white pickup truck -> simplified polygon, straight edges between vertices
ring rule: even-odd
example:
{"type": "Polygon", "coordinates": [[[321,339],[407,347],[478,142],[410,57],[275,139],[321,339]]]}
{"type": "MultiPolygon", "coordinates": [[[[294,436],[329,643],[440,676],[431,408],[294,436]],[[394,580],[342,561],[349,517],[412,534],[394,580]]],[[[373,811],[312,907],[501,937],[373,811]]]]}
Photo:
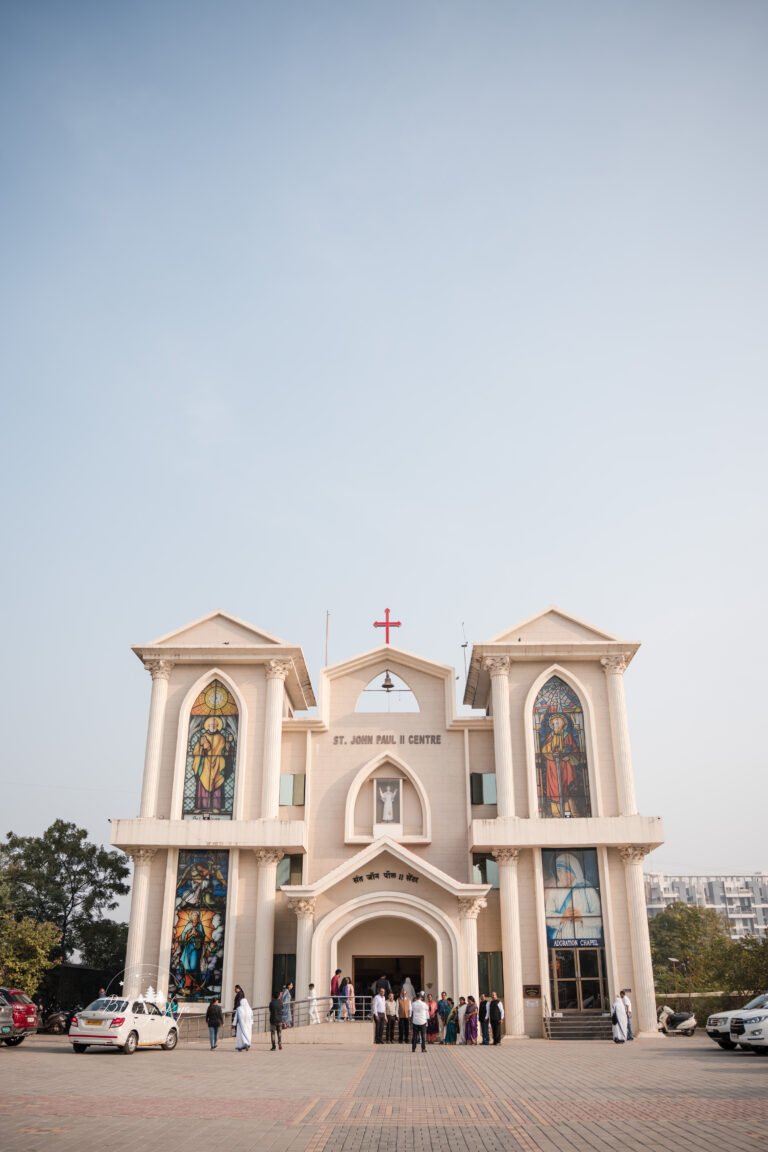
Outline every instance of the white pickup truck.
{"type": "Polygon", "coordinates": [[[750,1001],[743,1008],[714,1014],[708,1017],[706,1025],[707,1034],[723,1049],[734,1049],[739,1045],[746,1047],[748,1042],[732,1034],[731,1025],[733,1018],[740,1017],[751,1010],[764,1009],[768,1014],[768,991],[750,1001]]]}

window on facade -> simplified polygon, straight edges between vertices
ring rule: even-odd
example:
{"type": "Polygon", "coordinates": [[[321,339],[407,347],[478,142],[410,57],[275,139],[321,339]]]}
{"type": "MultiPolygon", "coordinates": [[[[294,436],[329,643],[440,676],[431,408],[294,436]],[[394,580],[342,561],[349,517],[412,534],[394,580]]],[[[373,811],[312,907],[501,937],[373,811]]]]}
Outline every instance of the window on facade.
{"type": "Polygon", "coordinates": [[[188,732],[187,753],[183,795],[183,817],[188,818],[201,817],[209,819],[232,818],[239,716],[236,702],[227,687],[215,679],[197,697],[191,709],[188,732]]]}
{"type": "Polygon", "coordinates": [[[491,805],[497,803],[496,778],[496,773],[470,773],[471,803],[479,805],[484,804],[491,805]]]}
{"type": "Polygon", "coordinates": [[[553,676],[544,685],[536,697],[533,709],[533,721],[539,812],[540,817],[586,817],[591,815],[591,808],[583,710],[577,695],[560,677],[553,676]]]}
{"type": "Polygon", "coordinates": [[[280,888],[283,885],[301,885],[303,876],[303,854],[296,854],[294,855],[285,856],[278,862],[276,873],[276,888],[280,888]]]}
{"type": "Polygon", "coordinates": [[[473,883],[490,884],[495,888],[499,888],[499,874],[498,863],[494,857],[489,853],[477,853],[473,855],[473,883]]]}
{"type": "Polygon", "coordinates": [[[479,952],[478,957],[479,992],[488,996],[495,991],[499,997],[503,999],[504,991],[502,957],[502,952],[479,952]]]}
{"type": "Polygon", "coordinates": [[[280,775],[279,804],[282,806],[303,806],[305,803],[305,774],[284,775],[280,775]]]}

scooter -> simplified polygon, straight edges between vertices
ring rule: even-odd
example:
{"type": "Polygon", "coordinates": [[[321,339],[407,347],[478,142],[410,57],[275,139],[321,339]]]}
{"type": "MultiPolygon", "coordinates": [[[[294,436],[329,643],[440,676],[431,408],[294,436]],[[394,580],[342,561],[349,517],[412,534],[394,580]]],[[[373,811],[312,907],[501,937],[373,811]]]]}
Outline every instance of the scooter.
{"type": "Polygon", "coordinates": [[[657,1026],[659,1031],[666,1035],[676,1035],[693,1036],[697,1025],[696,1016],[691,1012],[675,1012],[668,1006],[664,1005],[659,1009],[657,1026]]]}

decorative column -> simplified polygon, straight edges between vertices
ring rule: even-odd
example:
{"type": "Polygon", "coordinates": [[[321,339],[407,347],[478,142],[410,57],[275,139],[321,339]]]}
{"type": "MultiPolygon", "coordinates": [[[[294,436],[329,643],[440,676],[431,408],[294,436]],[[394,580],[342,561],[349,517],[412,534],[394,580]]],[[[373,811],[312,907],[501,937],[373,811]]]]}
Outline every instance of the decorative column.
{"type": "Polygon", "coordinates": [[[296,965],[295,1000],[306,1000],[309,994],[308,988],[311,974],[311,950],[314,926],[315,898],[297,897],[289,897],[287,901],[288,907],[295,913],[297,920],[296,965]]]}
{"type": "Polygon", "coordinates": [[[145,950],[146,928],[148,921],[149,887],[151,861],[156,854],[156,849],[146,848],[137,848],[128,852],[134,863],[130,919],[124,972],[123,995],[129,999],[142,993],[143,976],[147,976],[147,981],[157,985],[157,973],[152,965],[145,965],[145,950]]]}
{"type": "Polygon", "coordinates": [[[519,901],[517,867],[521,850],[512,848],[500,848],[492,850],[492,856],[498,861],[504,983],[505,1033],[517,1038],[524,1036],[524,1017],[522,955],[519,921],[519,901]]]}
{"type": "Polygon", "coordinates": [[[284,682],[292,666],[292,661],[275,659],[268,662],[266,666],[266,677],[267,683],[263,754],[262,794],[261,815],[262,819],[277,819],[279,809],[279,794],[284,694],[284,682]]]}
{"type": "Polygon", "coordinates": [[[146,666],[152,678],[152,687],[141,799],[140,816],[144,818],[156,817],[157,807],[157,795],[162,749],[162,740],[165,718],[169,679],[173,664],[170,660],[149,661],[146,666]]]}
{"type": "MultiPolygon", "coordinates": [[[[626,846],[618,849],[625,866],[625,873],[633,973],[621,976],[621,987],[632,987],[630,998],[632,1002],[635,1034],[643,1033],[656,1035],[656,1006],[647,911],[645,897],[642,864],[650,849],[644,846],[626,846]]],[[[613,989],[614,995],[621,989],[613,989]]]]}
{"type": "Polygon", "coordinates": [[[257,861],[257,879],[255,903],[255,930],[254,981],[252,1006],[257,1007],[267,1005],[274,991],[271,986],[273,969],[275,908],[276,906],[276,866],[285,854],[281,849],[256,849],[255,854],[257,861]]]}
{"type": "Polygon", "coordinates": [[[601,663],[605,671],[607,684],[610,723],[616,775],[620,815],[632,815],[637,813],[624,690],[623,674],[627,666],[627,660],[624,655],[601,658],[601,663]]]}
{"type": "Polygon", "coordinates": [[[509,671],[512,663],[509,655],[485,658],[484,666],[489,672],[491,677],[494,744],[497,793],[497,812],[499,817],[515,816],[512,744],[509,697],[509,671]]]}
{"type": "Polygon", "coordinates": [[[466,995],[473,995],[478,1000],[478,962],[477,939],[477,921],[480,911],[488,905],[485,897],[460,897],[458,901],[459,920],[463,971],[462,986],[468,990],[466,995]]]}

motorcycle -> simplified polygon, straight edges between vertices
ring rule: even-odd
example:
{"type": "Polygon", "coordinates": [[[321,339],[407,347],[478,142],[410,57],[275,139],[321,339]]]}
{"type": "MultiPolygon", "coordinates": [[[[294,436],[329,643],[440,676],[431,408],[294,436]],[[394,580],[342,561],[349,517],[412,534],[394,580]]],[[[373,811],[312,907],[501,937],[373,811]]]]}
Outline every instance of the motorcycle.
{"type": "Polygon", "coordinates": [[[693,1036],[697,1025],[696,1016],[691,1012],[674,1012],[669,1006],[665,1005],[659,1009],[657,1026],[659,1031],[666,1035],[676,1035],[693,1036]]]}
{"type": "Polygon", "coordinates": [[[72,1018],[80,1009],[79,1005],[67,1011],[55,1008],[45,1015],[43,1025],[40,1030],[46,1033],[57,1035],[61,1035],[68,1032],[72,1018]]]}

